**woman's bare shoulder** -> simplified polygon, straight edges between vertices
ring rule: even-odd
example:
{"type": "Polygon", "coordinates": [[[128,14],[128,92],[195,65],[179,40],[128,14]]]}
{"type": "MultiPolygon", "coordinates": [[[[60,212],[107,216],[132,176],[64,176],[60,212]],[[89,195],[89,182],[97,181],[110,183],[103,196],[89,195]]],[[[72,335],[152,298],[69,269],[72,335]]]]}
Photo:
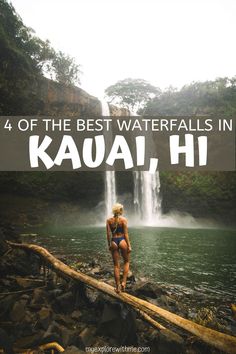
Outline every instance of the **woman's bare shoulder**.
{"type": "Polygon", "coordinates": [[[107,219],[106,222],[108,223],[112,223],[113,221],[113,217],[111,217],[107,219]]]}
{"type": "Polygon", "coordinates": [[[127,218],[126,218],[122,216],[120,218],[123,223],[127,223],[127,218]]]}

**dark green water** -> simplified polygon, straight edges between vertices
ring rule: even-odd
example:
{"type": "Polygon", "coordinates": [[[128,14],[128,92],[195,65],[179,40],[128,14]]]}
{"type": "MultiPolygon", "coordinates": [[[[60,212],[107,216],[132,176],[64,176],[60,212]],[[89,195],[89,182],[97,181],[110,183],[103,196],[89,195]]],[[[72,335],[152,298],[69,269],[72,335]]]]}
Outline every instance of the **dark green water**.
{"type": "MultiPolygon", "coordinates": [[[[232,300],[236,295],[236,230],[195,229],[181,229],[155,228],[148,227],[144,228],[130,228],[129,230],[132,247],[131,268],[136,276],[164,284],[177,291],[187,294],[192,293],[199,294],[232,300]]],[[[41,229],[40,234],[37,238],[37,242],[47,247],[50,251],[68,256],[68,262],[77,261],[84,261],[88,262],[96,258],[101,264],[105,264],[112,269],[111,254],[107,251],[105,229],[101,227],[78,227],[76,228],[55,228],[41,229]]]]}

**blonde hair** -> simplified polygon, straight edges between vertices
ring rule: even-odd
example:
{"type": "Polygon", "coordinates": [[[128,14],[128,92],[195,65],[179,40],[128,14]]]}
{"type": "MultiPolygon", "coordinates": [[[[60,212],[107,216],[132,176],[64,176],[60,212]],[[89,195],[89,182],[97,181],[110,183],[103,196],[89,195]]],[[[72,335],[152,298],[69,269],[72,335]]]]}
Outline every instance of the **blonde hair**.
{"type": "Polygon", "coordinates": [[[114,216],[117,217],[120,215],[122,215],[123,211],[123,209],[124,209],[122,204],[118,203],[117,203],[113,205],[112,210],[114,216]]]}

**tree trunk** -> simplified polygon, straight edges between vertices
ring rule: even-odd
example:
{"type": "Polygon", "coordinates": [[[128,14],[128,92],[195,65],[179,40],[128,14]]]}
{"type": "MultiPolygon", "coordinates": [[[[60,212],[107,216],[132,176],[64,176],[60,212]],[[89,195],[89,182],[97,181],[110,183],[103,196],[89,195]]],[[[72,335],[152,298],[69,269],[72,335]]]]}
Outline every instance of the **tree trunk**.
{"type": "MultiPolygon", "coordinates": [[[[13,248],[21,248],[32,251],[38,255],[59,274],[70,278],[84,283],[113,297],[116,298],[147,314],[149,316],[144,316],[147,321],[150,317],[150,315],[160,317],[166,321],[178,326],[183,329],[195,335],[208,344],[217,348],[230,354],[236,354],[236,337],[225,334],[211,329],[190,321],[148,302],[127,293],[123,293],[117,294],[112,286],[86,275],[79,271],[76,271],[63,263],[52,255],[45,249],[39,246],[30,244],[20,244],[8,242],[13,248]]],[[[155,326],[155,322],[151,319],[150,323],[155,326]]],[[[157,324],[156,328],[160,329],[160,324],[157,324]]]]}

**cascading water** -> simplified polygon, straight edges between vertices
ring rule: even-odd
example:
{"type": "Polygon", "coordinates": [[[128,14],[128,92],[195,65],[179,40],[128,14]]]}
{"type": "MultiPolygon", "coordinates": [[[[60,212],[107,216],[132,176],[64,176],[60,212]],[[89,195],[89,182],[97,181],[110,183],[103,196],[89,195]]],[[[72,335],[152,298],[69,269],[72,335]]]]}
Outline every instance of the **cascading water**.
{"type": "Polygon", "coordinates": [[[143,222],[144,224],[149,225],[157,225],[161,217],[161,208],[160,187],[160,183],[159,172],[152,174],[146,171],[136,171],[133,173],[134,181],[134,202],[135,212],[143,222]]]}
{"type": "MultiPolygon", "coordinates": [[[[106,171],[105,174],[105,202],[106,210],[105,208],[106,216],[106,217],[110,214],[111,214],[112,207],[116,201],[116,186],[115,171],[106,171]]],[[[109,106],[107,102],[103,100],[100,100],[102,109],[102,116],[110,116],[110,111],[109,106]]],[[[110,136],[106,137],[109,138],[109,137],[110,136]]]]}
{"type": "MultiPolygon", "coordinates": [[[[157,225],[161,217],[161,208],[160,187],[160,183],[159,172],[152,174],[146,171],[133,171],[134,189],[134,198],[135,214],[141,219],[143,224],[148,225],[157,225]]],[[[115,171],[105,171],[105,194],[106,216],[110,215],[113,204],[116,202],[116,184],[115,171]]],[[[110,111],[108,103],[101,99],[102,115],[105,116],[110,116],[110,111]]],[[[107,139],[112,138],[108,134],[106,137],[107,139]]]]}
{"type": "MultiPolygon", "coordinates": [[[[160,220],[162,216],[161,206],[160,187],[160,179],[158,171],[153,174],[146,171],[133,171],[134,195],[134,200],[133,198],[135,212],[144,225],[157,225],[160,220]]],[[[152,141],[152,136],[148,136],[149,141],[152,141]]]]}
{"type": "Polygon", "coordinates": [[[105,174],[105,195],[106,211],[106,215],[107,217],[110,213],[111,215],[112,207],[116,201],[116,191],[115,172],[113,171],[106,171],[105,174]]]}

